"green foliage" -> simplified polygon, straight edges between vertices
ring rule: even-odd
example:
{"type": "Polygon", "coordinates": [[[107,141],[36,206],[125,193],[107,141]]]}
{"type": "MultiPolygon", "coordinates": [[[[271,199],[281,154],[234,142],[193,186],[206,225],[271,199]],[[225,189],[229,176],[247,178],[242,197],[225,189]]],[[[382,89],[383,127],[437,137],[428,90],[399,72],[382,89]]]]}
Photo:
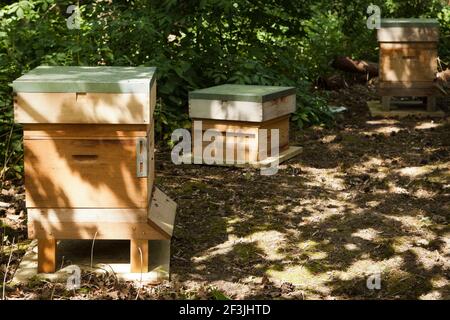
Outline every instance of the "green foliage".
{"type": "Polygon", "coordinates": [[[167,141],[170,147],[173,147],[171,139],[171,134],[174,130],[178,128],[182,128],[189,129],[191,125],[191,122],[187,114],[177,115],[177,110],[172,109],[168,106],[162,103],[160,98],[155,109],[154,116],[157,120],[155,123],[155,131],[157,138],[161,141],[167,141]]]}
{"type": "Polygon", "coordinates": [[[303,128],[306,125],[320,124],[321,123],[330,124],[333,120],[333,115],[328,107],[327,100],[324,96],[317,94],[305,90],[297,93],[297,108],[294,114],[291,119],[299,128],[303,128]]]}
{"type": "Polygon", "coordinates": [[[79,2],[80,6],[80,29],[69,29],[66,20],[71,14],[67,13],[68,6],[77,2],[70,0],[19,0],[0,7],[0,134],[0,159],[7,164],[1,175],[21,175],[20,127],[13,126],[10,82],[29,70],[41,64],[56,65],[158,66],[158,103],[155,114],[156,137],[167,141],[173,128],[188,127],[188,91],[224,83],[232,83],[293,86],[297,87],[298,109],[292,120],[300,126],[331,121],[332,117],[326,106],[326,99],[310,89],[310,83],[330,71],[329,62],[335,55],[340,54],[377,61],[375,32],[366,28],[366,7],[373,2],[381,7],[383,17],[438,17],[441,23],[442,37],[440,54],[443,61],[449,61],[449,8],[440,0],[389,0],[301,1],[279,0],[210,0],[194,1],[162,0],[158,1],[130,0],[79,2]]]}
{"type": "Polygon", "coordinates": [[[22,141],[22,132],[20,126],[15,124],[12,122],[13,116],[13,111],[11,107],[11,100],[8,95],[0,95],[0,182],[7,176],[9,177],[22,178],[23,166],[21,161],[23,156],[22,141]]]}
{"type": "Polygon", "coordinates": [[[212,288],[210,288],[210,293],[212,297],[213,300],[232,300],[226,294],[214,287],[212,288]]]}
{"type": "Polygon", "coordinates": [[[306,33],[305,38],[301,40],[302,56],[302,62],[308,69],[308,75],[312,76],[314,81],[320,75],[326,74],[329,69],[329,63],[332,58],[337,55],[341,55],[345,54],[346,44],[349,42],[343,31],[343,20],[338,16],[336,12],[324,12],[316,10],[316,13],[309,19],[304,21],[302,25],[306,33]]]}
{"type": "Polygon", "coordinates": [[[437,15],[437,17],[440,23],[441,39],[439,48],[440,56],[447,66],[450,67],[450,6],[446,6],[448,7],[442,9],[437,15]]]}

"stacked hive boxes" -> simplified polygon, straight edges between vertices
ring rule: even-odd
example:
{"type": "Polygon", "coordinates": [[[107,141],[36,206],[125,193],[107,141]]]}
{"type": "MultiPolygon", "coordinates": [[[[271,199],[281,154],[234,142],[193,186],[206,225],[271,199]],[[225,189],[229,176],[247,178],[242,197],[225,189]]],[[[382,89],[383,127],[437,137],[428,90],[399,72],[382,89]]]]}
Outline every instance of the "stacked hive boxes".
{"type": "Polygon", "coordinates": [[[176,204],[154,186],[154,162],[153,113],[156,97],[155,68],[137,67],[54,67],[40,66],[13,82],[15,121],[23,124],[26,203],[28,211],[28,228],[29,238],[38,239],[38,272],[55,272],[56,241],[62,239],[131,239],[131,272],[148,271],[148,240],[171,239],[176,208],[176,204]]]}
{"type": "Polygon", "coordinates": [[[294,147],[289,147],[289,115],[295,111],[296,103],[295,88],[291,87],[236,85],[228,84],[192,91],[189,95],[189,114],[193,121],[193,154],[195,163],[207,162],[202,153],[197,154],[196,150],[202,150],[210,143],[201,138],[206,130],[212,129],[223,134],[220,143],[222,161],[221,164],[230,164],[229,160],[233,160],[233,164],[257,164],[271,157],[273,149],[271,145],[271,129],[279,129],[279,151],[290,156],[298,154],[300,148],[294,147]],[[238,154],[238,148],[242,148],[246,159],[237,159],[238,154]],[[227,149],[233,153],[232,155],[227,155],[227,149]],[[267,129],[267,134],[260,129],[267,129]]]}
{"type": "Polygon", "coordinates": [[[427,97],[427,111],[435,111],[435,99],[436,91],[433,85],[433,81],[437,70],[437,47],[439,39],[439,25],[437,20],[429,19],[382,19],[380,28],[377,33],[380,49],[380,74],[379,93],[382,97],[382,105],[384,110],[390,110],[391,98],[395,96],[406,96],[427,97]]]}

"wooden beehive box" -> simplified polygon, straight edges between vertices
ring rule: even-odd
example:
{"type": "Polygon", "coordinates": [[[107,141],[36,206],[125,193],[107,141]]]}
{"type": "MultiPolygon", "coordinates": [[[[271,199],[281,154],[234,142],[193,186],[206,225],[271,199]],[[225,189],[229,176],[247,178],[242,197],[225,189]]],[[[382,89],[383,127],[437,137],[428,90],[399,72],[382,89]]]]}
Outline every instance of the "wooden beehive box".
{"type": "MultiPolygon", "coordinates": [[[[289,149],[289,115],[295,111],[296,103],[295,88],[289,87],[238,85],[226,84],[189,92],[189,114],[193,121],[193,128],[194,154],[202,135],[206,130],[213,129],[223,134],[220,142],[223,158],[222,162],[226,162],[227,154],[227,148],[234,150],[231,158],[235,160],[238,154],[238,148],[242,148],[245,154],[245,163],[256,163],[263,160],[271,155],[271,141],[270,130],[264,135],[260,129],[279,129],[279,151],[289,149]],[[265,152],[261,152],[264,147],[265,152]]],[[[202,141],[201,149],[205,148],[210,142],[202,141]]]]}
{"type": "Polygon", "coordinates": [[[433,86],[433,80],[437,71],[437,49],[439,37],[439,25],[436,19],[382,19],[381,24],[381,28],[377,30],[377,34],[380,50],[380,56],[379,67],[380,72],[379,93],[382,97],[384,108],[389,109],[390,98],[394,96],[420,96],[429,97],[428,105],[428,109],[433,110],[435,105],[434,97],[436,92],[433,86]]]}
{"type": "Polygon", "coordinates": [[[13,82],[15,121],[24,125],[24,153],[26,204],[28,211],[28,233],[30,238],[38,240],[39,272],[54,272],[55,266],[56,239],[131,239],[131,271],[147,271],[148,240],[170,239],[176,205],[160,192],[154,192],[154,158],[153,113],[156,97],[155,68],[139,67],[59,67],[41,66],[31,71],[13,82]],[[141,269],[139,249],[143,254],[144,269],[141,269]]]}

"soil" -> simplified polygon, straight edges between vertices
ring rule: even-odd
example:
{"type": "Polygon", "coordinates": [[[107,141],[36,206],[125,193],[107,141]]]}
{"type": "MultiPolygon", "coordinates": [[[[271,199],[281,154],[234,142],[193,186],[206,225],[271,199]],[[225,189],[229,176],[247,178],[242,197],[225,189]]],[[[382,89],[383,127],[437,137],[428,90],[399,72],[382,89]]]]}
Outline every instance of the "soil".
{"type": "MultiPolygon", "coordinates": [[[[396,119],[369,118],[366,100],[376,98],[373,91],[362,86],[355,86],[348,89],[331,92],[330,105],[344,106],[349,110],[338,116],[336,124],[330,127],[320,126],[291,131],[291,144],[304,147],[300,155],[280,165],[278,173],[273,176],[262,176],[258,169],[173,164],[170,159],[170,151],[161,147],[157,154],[157,185],[179,204],[172,243],[171,280],[160,285],[138,288],[130,283],[119,283],[109,276],[84,275],[81,290],[67,292],[62,285],[39,281],[26,286],[6,286],[6,298],[11,299],[123,299],[146,298],[256,299],[450,299],[450,122],[446,119],[396,119]]],[[[3,279],[10,251],[14,248],[7,279],[11,276],[24,250],[10,245],[13,238],[26,248],[25,218],[23,200],[23,187],[15,183],[4,184],[0,202],[10,203],[10,208],[0,208],[0,217],[9,242],[4,244],[0,253],[0,275],[3,279]]]]}

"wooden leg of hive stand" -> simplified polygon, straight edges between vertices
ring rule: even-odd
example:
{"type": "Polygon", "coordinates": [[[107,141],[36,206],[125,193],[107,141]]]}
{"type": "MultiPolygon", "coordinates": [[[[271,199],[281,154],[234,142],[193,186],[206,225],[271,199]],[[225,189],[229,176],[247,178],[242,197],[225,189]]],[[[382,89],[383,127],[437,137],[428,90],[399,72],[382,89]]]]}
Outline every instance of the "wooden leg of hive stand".
{"type": "Polygon", "coordinates": [[[52,238],[39,238],[38,241],[38,273],[51,273],[55,272],[56,268],[56,239],[52,238]]]}
{"type": "Polygon", "coordinates": [[[436,97],[434,96],[428,96],[427,99],[427,111],[431,112],[436,111],[436,97]]]}
{"type": "Polygon", "coordinates": [[[148,245],[148,240],[142,240],[132,239],[130,242],[130,268],[132,273],[148,273],[148,258],[149,254],[148,245]]]}
{"type": "Polygon", "coordinates": [[[389,111],[390,109],[391,97],[389,96],[382,96],[381,100],[382,106],[383,111],[389,111]]]}

